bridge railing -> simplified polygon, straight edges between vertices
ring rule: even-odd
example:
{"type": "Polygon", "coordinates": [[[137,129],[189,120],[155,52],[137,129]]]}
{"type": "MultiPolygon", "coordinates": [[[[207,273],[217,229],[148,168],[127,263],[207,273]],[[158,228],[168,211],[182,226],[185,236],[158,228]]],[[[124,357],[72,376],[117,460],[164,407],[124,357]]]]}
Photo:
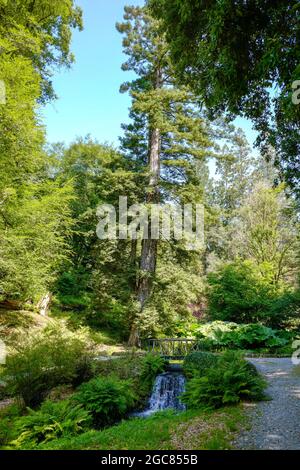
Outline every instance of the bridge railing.
{"type": "Polygon", "coordinates": [[[184,338],[166,338],[162,339],[147,339],[147,348],[148,352],[156,353],[167,359],[182,359],[191,352],[198,350],[197,345],[198,341],[194,339],[184,338]]]}

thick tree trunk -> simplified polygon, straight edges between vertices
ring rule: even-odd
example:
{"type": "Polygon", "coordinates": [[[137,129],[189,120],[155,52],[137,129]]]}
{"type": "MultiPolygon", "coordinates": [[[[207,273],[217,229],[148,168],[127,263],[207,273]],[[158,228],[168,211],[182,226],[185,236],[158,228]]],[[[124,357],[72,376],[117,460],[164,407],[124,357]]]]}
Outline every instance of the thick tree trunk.
{"type": "Polygon", "coordinates": [[[130,334],[128,342],[128,346],[135,347],[135,346],[139,346],[140,344],[139,338],[139,334],[137,326],[134,322],[131,328],[130,334]]]}
{"type": "MultiPolygon", "coordinates": [[[[158,240],[154,239],[151,239],[151,221],[149,221],[148,232],[148,238],[145,237],[142,241],[142,245],[140,265],[140,273],[137,285],[137,298],[140,308],[141,313],[151,293],[153,276],[155,272],[156,267],[158,240]]],[[[160,129],[153,127],[155,128],[150,129],[149,150],[149,169],[150,173],[149,182],[149,189],[146,196],[146,204],[152,204],[159,203],[159,191],[160,169],[160,150],[161,140],[160,129]]],[[[128,344],[131,346],[136,346],[140,344],[139,335],[139,328],[135,321],[132,326],[128,344]]],[[[161,85],[161,71],[157,70],[156,82],[155,87],[160,89],[161,85]]]]}

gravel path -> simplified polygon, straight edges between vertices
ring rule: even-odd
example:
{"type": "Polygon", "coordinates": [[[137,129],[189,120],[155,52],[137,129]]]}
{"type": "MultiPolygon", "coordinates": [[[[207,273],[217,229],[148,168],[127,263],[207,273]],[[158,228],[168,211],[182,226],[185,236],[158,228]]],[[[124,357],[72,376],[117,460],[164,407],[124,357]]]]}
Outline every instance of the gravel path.
{"type": "Polygon", "coordinates": [[[267,392],[273,400],[258,403],[254,405],[247,405],[247,409],[250,419],[251,428],[242,432],[234,443],[234,448],[241,449],[300,450],[300,366],[294,366],[290,358],[256,358],[250,360],[267,379],[269,383],[267,392]]]}

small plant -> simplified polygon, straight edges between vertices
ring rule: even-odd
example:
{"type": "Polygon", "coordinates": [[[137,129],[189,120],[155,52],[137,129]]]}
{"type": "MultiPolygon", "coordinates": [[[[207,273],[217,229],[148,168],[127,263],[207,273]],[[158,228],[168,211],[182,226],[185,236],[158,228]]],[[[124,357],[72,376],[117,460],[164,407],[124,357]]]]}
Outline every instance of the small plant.
{"type": "Polygon", "coordinates": [[[81,385],[73,400],[84,407],[92,415],[95,427],[100,428],[112,424],[125,416],[128,411],[134,407],[135,403],[136,397],[133,391],[131,381],[122,381],[112,376],[104,378],[99,377],[93,379],[87,383],[81,385]]]}
{"type": "Polygon", "coordinates": [[[75,405],[68,400],[57,402],[53,402],[49,400],[44,402],[39,410],[35,411],[28,409],[29,414],[19,418],[15,421],[14,432],[17,437],[9,445],[18,448],[33,448],[41,443],[45,443],[58,438],[77,435],[87,429],[91,422],[91,418],[88,412],[79,405],[75,405]]]}
{"type": "Polygon", "coordinates": [[[264,390],[266,386],[266,382],[258,373],[255,367],[244,359],[240,353],[228,351],[221,357],[216,365],[207,369],[204,376],[192,378],[187,384],[186,391],[182,396],[182,401],[190,408],[219,408],[225,405],[235,404],[244,399],[251,400],[260,400],[265,399],[264,390]]]}
{"type": "Polygon", "coordinates": [[[215,321],[202,325],[197,332],[198,342],[198,346],[205,350],[218,351],[228,348],[231,349],[257,350],[261,349],[265,349],[276,352],[279,349],[287,345],[292,336],[287,332],[275,330],[259,323],[249,324],[239,324],[232,322],[215,321]]]}
{"type": "Polygon", "coordinates": [[[20,334],[8,356],[5,371],[2,378],[9,393],[22,399],[26,406],[33,408],[39,405],[50,390],[59,385],[66,384],[77,384],[91,377],[92,352],[84,331],[71,332],[65,327],[58,323],[54,323],[42,331],[34,329],[26,333],[20,334]]]}
{"type": "Polygon", "coordinates": [[[141,381],[146,387],[151,388],[153,382],[158,374],[164,372],[166,365],[166,361],[158,355],[148,354],[143,360],[140,378],[141,381]]]}
{"type": "Polygon", "coordinates": [[[196,375],[200,376],[204,375],[208,368],[213,367],[217,364],[219,358],[215,354],[207,352],[191,352],[185,359],[183,365],[183,369],[187,377],[192,377],[196,375]]]}

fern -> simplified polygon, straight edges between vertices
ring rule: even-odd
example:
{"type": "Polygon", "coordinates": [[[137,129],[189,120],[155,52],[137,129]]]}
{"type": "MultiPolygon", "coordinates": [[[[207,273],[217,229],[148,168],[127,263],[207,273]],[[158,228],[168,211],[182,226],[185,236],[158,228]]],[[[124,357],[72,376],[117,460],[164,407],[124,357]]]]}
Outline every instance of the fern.
{"type": "Polygon", "coordinates": [[[244,360],[240,354],[235,352],[227,352],[218,361],[214,366],[207,369],[204,376],[192,378],[187,384],[186,391],[182,396],[182,400],[189,408],[218,408],[230,404],[235,404],[244,399],[251,400],[261,400],[265,398],[264,391],[266,386],[266,382],[259,374],[253,365],[244,360]]]}
{"type": "Polygon", "coordinates": [[[94,424],[97,427],[103,427],[113,423],[125,416],[125,415],[135,404],[136,400],[136,396],[133,391],[132,382],[128,380],[122,381],[114,377],[108,377],[104,378],[98,377],[82,385],[74,396],[74,400],[90,412],[93,418],[94,424]]]}
{"type": "Polygon", "coordinates": [[[28,409],[29,414],[20,418],[16,421],[14,433],[18,436],[9,444],[13,447],[18,448],[24,447],[29,448],[34,448],[37,444],[47,442],[61,437],[77,435],[87,429],[91,422],[91,418],[88,412],[79,405],[75,405],[68,400],[55,403],[48,400],[42,404],[40,410],[36,411],[28,409]]]}

